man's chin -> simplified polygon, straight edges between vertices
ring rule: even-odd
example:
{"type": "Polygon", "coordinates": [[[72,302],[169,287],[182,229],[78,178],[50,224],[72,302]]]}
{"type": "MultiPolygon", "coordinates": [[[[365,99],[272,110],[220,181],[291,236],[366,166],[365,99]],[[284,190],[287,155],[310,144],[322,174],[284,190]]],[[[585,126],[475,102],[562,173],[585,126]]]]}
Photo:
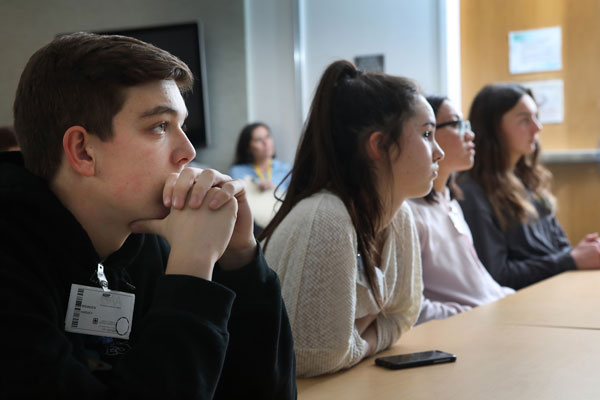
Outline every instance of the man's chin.
{"type": "Polygon", "coordinates": [[[132,231],[132,232],[136,232],[136,230],[135,225],[142,222],[146,221],[157,220],[161,220],[165,218],[169,215],[170,211],[170,209],[164,208],[161,210],[156,212],[151,215],[148,215],[137,219],[130,222],[129,226],[132,231]]]}
{"type": "Polygon", "coordinates": [[[151,212],[148,212],[146,215],[140,216],[139,220],[154,220],[152,219],[158,220],[166,218],[170,213],[170,208],[167,208],[163,206],[157,208],[151,212]]]}

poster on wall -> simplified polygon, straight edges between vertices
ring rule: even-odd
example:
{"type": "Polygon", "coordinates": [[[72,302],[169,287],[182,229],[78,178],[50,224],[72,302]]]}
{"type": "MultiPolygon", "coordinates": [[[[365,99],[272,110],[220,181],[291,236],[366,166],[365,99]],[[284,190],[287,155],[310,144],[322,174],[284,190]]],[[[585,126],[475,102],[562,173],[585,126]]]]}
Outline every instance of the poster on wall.
{"type": "Polygon", "coordinates": [[[543,124],[562,123],[564,120],[564,85],[563,80],[559,79],[553,80],[544,80],[524,82],[519,83],[532,90],[533,94],[538,105],[538,119],[543,124]]]}
{"type": "Polygon", "coordinates": [[[354,62],[358,70],[365,72],[371,72],[384,73],[384,54],[377,54],[375,55],[366,55],[358,56],[354,57],[354,62]]]}
{"type": "Polygon", "coordinates": [[[509,70],[510,74],[517,74],[547,71],[556,71],[562,69],[562,32],[560,26],[553,27],[509,32],[509,70]]]}

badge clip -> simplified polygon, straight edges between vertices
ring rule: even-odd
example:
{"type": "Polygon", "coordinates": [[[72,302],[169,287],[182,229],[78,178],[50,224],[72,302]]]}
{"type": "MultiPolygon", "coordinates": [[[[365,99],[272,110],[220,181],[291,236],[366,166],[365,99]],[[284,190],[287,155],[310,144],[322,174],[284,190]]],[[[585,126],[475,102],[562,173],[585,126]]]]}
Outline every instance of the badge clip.
{"type": "Polygon", "coordinates": [[[104,292],[110,292],[110,290],[108,286],[108,282],[104,272],[104,266],[100,263],[98,263],[97,274],[98,279],[102,288],[104,292]]]}

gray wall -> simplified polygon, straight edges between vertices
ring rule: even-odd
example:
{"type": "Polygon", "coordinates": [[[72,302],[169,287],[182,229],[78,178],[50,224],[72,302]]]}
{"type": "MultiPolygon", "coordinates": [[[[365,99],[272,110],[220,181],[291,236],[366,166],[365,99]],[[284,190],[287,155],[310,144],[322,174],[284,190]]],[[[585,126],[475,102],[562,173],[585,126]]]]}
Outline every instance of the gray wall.
{"type": "Polygon", "coordinates": [[[198,152],[197,161],[224,170],[228,169],[239,130],[247,119],[246,73],[244,27],[244,6],[241,0],[84,0],[0,0],[0,46],[2,57],[0,65],[0,125],[12,124],[12,105],[16,88],[22,69],[33,52],[51,40],[56,34],[81,30],[90,30],[94,31],[193,21],[201,21],[204,26],[207,69],[211,143],[210,147],[198,152]]]}
{"type": "Polygon", "coordinates": [[[246,14],[246,43],[248,86],[248,112],[249,120],[260,120],[270,125],[274,139],[277,157],[289,163],[293,162],[302,122],[300,105],[301,101],[299,90],[297,90],[294,57],[294,0],[245,0],[246,14]]]}

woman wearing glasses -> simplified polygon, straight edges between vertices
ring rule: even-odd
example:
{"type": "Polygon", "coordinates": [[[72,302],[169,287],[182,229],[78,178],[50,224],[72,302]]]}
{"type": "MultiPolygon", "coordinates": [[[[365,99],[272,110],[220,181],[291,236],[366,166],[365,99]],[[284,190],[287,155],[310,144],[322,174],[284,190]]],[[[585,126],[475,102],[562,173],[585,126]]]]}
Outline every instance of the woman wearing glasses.
{"type": "Polygon", "coordinates": [[[416,222],[421,250],[424,291],[424,297],[418,324],[433,319],[442,319],[455,314],[492,301],[514,292],[512,289],[500,286],[490,275],[480,261],[474,249],[471,233],[456,199],[461,197],[461,191],[453,180],[456,172],[470,169],[473,165],[475,151],[473,141],[475,137],[468,120],[463,120],[462,113],[446,97],[430,96],[426,99],[431,105],[436,116],[436,138],[445,155],[444,159],[439,161],[439,171],[430,193],[423,198],[409,201],[416,222]]]}
{"type": "Polygon", "coordinates": [[[567,270],[578,269],[594,269],[600,267],[600,242],[597,234],[589,234],[573,249],[554,215],[554,197],[549,190],[551,177],[550,172],[536,162],[539,151],[538,134],[543,127],[537,118],[537,105],[530,90],[513,83],[486,85],[476,96],[470,109],[470,120],[477,134],[475,141],[476,155],[473,169],[459,178],[459,183],[464,195],[461,205],[466,219],[473,234],[475,247],[480,258],[491,274],[500,284],[518,289],[567,270]]]}

